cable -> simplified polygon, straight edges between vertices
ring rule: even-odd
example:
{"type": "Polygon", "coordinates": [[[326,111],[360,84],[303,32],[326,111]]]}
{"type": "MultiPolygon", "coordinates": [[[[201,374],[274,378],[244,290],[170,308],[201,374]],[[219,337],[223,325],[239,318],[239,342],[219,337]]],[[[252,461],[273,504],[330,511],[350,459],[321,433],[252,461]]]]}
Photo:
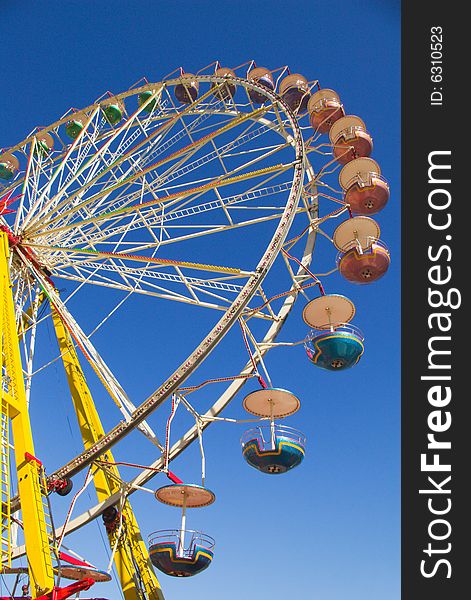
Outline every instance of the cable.
{"type": "Polygon", "coordinates": [[[260,384],[263,389],[267,388],[267,385],[263,378],[258,371],[257,365],[249,345],[245,328],[245,324],[241,316],[238,320],[241,328],[243,338],[245,346],[249,355],[254,371],[260,384]]]}
{"type": "Polygon", "coordinates": [[[301,261],[295,257],[289,254],[286,250],[282,249],[281,252],[288,258],[292,260],[298,264],[308,275],[314,279],[315,283],[319,285],[320,291],[322,295],[325,295],[325,291],[323,286],[320,280],[311,272],[307,266],[303,265],[301,261]]]}

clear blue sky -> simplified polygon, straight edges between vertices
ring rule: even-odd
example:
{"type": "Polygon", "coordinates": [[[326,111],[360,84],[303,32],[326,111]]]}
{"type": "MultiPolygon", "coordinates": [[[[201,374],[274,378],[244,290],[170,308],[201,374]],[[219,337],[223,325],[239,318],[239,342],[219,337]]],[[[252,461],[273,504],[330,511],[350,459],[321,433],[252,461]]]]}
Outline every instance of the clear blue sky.
{"type": "MultiPolygon", "coordinates": [[[[169,600],[230,600],[290,597],[309,600],[396,600],[399,596],[400,473],[400,373],[399,369],[400,327],[400,20],[398,0],[376,0],[193,2],[188,1],[158,2],[69,0],[41,2],[26,0],[20,4],[3,2],[0,35],[3,50],[0,65],[0,148],[18,142],[35,126],[51,124],[70,107],[85,107],[107,90],[122,92],[143,76],[155,82],[178,66],[193,72],[217,59],[231,67],[251,59],[272,68],[284,65],[339,91],[349,113],[361,115],[375,139],[374,155],[391,186],[391,201],[379,217],[383,238],[391,248],[393,259],[388,275],[372,286],[354,287],[336,278],[327,290],[351,296],[357,306],[356,322],[366,336],[366,354],[356,367],[342,373],[324,372],[310,365],[301,351],[280,351],[269,362],[277,384],[296,392],[304,407],[288,424],[300,428],[308,437],[308,454],[301,468],[281,477],[262,476],[244,464],[237,442],[243,429],[209,428],[207,437],[208,485],[217,493],[218,503],[205,511],[191,513],[189,524],[214,536],[218,542],[214,563],[203,575],[186,580],[159,577],[169,600]]],[[[99,340],[104,356],[121,371],[121,379],[137,403],[158,384],[160,361],[159,349],[171,343],[191,351],[187,324],[176,323],[173,333],[162,325],[162,336],[151,343],[134,339],[129,332],[159,318],[153,305],[143,301],[141,310],[137,304],[125,331],[118,327],[99,340]],[[136,366],[119,354],[122,348],[143,354],[136,366]]],[[[178,515],[147,496],[132,497],[145,536],[153,530],[177,527],[178,515]]],[[[77,551],[105,568],[107,560],[97,528],[93,526],[77,536],[77,551]]],[[[198,479],[197,455],[193,449],[174,466],[186,478],[198,479]]],[[[302,301],[281,336],[285,339],[300,339],[306,331],[300,315],[302,301]]],[[[38,437],[45,439],[47,397],[32,407],[38,437]]],[[[49,436],[47,443],[38,442],[45,463],[55,467],[59,443],[49,436]]],[[[63,380],[59,392],[51,392],[57,411],[69,411],[63,380]]],[[[93,305],[79,307],[79,316],[93,324],[99,312],[96,298],[93,305]]],[[[121,598],[113,583],[94,588],[96,595],[121,598]]],[[[214,355],[222,373],[233,373],[219,354],[214,355]]],[[[120,456],[133,455],[131,443],[127,441],[120,456]]],[[[68,432],[57,432],[60,443],[66,443],[68,432]]],[[[151,484],[156,487],[165,483],[157,477],[151,484]]],[[[322,254],[325,244],[319,243],[317,251],[322,254]]]]}

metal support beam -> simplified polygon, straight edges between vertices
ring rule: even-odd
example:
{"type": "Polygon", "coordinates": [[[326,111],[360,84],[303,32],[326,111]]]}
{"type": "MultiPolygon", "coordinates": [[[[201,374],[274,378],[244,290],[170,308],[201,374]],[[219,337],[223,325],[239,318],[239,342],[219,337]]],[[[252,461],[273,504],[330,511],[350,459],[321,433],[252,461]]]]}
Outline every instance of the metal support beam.
{"type": "MultiPolygon", "coordinates": [[[[159,583],[153,569],[147,549],[139,530],[138,524],[129,501],[126,500],[122,509],[124,526],[122,527],[114,559],[124,596],[126,600],[160,600],[164,599],[159,583]],[[144,598],[141,590],[145,591],[144,598]]],[[[52,318],[77,418],[85,449],[90,447],[105,435],[104,430],[78,358],[72,339],[59,314],[51,304],[52,318]]],[[[94,475],[94,483],[99,502],[105,500],[120,490],[120,475],[116,466],[110,464],[107,468],[99,468],[94,475]]],[[[117,529],[107,531],[111,547],[115,548],[117,529]]],[[[109,450],[101,459],[112,464],[114,460],[109,450]]]]}
{"type": "MultiPolygon", "coordinates": [[[[41,486],[43,472],[41,462],[36,459],[29,416],[27,406],[17,329],[8,263],[9,253],[8,235],[0,231],[0,352],[2,368],[1,400],[2,443],[9,439],[4,430],[10,426],[14,443],[19,495],[21,503],[25,543],[27,550],[31,592],[34,599],[50,592],[54,587],[54,577],[51,553],[44,506],[44,491],[41,486]]],[[[2,449],[2,490],[9,475],[6,463],[9,457],[9,448],[2,449]]],[[[9,542],[4,543],[2,531],[2,564],[0,570],[9,564],[9,542]]],[[[2,495],[2,516],[9,516],[8,500],[2,495]]],[[[2,519],[5,533],[10,524],[6,519],[2,519]]]]}

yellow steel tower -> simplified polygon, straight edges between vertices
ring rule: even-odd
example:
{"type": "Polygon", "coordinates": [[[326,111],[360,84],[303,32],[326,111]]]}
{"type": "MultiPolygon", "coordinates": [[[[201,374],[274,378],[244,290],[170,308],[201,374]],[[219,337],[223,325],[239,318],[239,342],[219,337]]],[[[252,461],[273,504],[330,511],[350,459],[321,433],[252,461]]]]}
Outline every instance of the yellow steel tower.
{"type": "MultiPolygon", "coordinates": [[[[137,522],[129,502],[127,499],[122,509],[123,525],[117,541],[117,529],[108,528],[108,535],[112,549],[117,542],[117,548],[114,559],[123,592],[126,600],[163,600],[163,594],[153,569],[147,549],[142,539],[137,522]]],[[[64,365],[79,426],[85,448],[89,447],[103,437],[105,433],[77,356],[72,339],[57,310],[51,305],[52,315],[56,334],[64,365]]],[[[99,501],[104,501],[111,495],[120,490],[120,476],[116,466],[108,465],[98,469],[94,475],[94,483],[99,501]]],[[[103,458],[108,463],[115,462],[109,450],[103,458]]]]}
{"type": "MultiPolygon", "coordinates": [[[[1,411],[0,416],[0,498],[1,524],[0,551],[1,555],[0,572],[7,571],[11,567],[10,487],[10,448],[13,441],[26,550],[32,599],[49,597],[54,591],[54,573],[52,561],[54,536],[50,527],[46,497],[47,491],[42,464],[35,456],[27,403],[18,340],[24,334],[25,323],[17,326],[9,270],[9,241],[7,233],[0,231],[0,355],[2,359],[1,411]]],[[[114,558],[125,600],[164,600],[130,503],[127,499],[121,509],[123,525],[119,534],[116,528],[108,527],[108,534],[112,548],[117,547],[114,558]]],[[[85,449],[100,439],[105,433],[84,376],[70,335],[57,311],[51,306],[54,325],[85,449]]],[[[120,476],[117,468],[111,464],[97,469],[93,477],[98,497],[101,502],[120,490],[120,476]]],[[[111,453],[107,452],[103,459],[108,463],[114,463],[111,453]]]]}
{"type": "Polygon", "coordinates": [[[8,264],[9,250],[8,235],[0,231],[0,345],[2,361],[1,414],[1,468],[1,565],[0,570],[8,568],[11,562],[10,516],[10,486],[9,459],[10,449],[9,432],[11,426],[15,455],[19,495],[21,503],[22,516],[32,598],[37,598],[51,591],[54,586],[54,577],[48,528],[46,519],[45,498],[44,475],[41,463],[35,456],[31,427],[26,399],[18,337],[8,264]]]}

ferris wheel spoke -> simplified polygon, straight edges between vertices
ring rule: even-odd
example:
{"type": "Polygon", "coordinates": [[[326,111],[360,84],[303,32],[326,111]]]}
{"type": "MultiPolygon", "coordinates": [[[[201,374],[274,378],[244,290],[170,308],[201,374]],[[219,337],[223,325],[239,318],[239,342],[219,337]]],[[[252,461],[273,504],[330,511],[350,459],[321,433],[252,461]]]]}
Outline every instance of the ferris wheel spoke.
{"type": "MultiPolygon", "coordinates": [[[[160,136],[158,140],[158,144],[153,144],[143,156],[140,163],[144,166],[157,157],[167,151],[183,139],[190,133],[202,133],[206,128],[198,127],[210,118],[211,113],[205,111],[198,114],[194,109],[190,111],[189,109],[178,114],[178,118],[173,119],[170,126],[166,128],[164,132],[160,136]],[[191,123],[185,125],[185,127],[176,132],[169,140],[165,141],[166,136],[180,123],[183,123],[186,115],[191,116],[193,119],[191,123]]],[[[214,131],[215,125],[213,124],[207,128],[214,131]]],[[[225,122],[221,121],[221,126],[225,122]]]]}
{"type": "MultiPolygon", "coordinates": [[[[200,168],[210,161],[215,159],[219,153],[216,150],[198,159],[192,163],[186,164],[180,169],[175,168],[180,164],[184,164],[186,160],[182,159],[181,162],[174,165],[163,174],[158,176],[156,180],[151,181],[149,188],[151,190],[156,187],[162,191],[165,191],[168,195],[168,183],[179,178],[183,175],[187,175],[194,170],[200,168]]],[[[253,139],[257,135],[261,135],[264,131],[260,127],[258,132],[250,134],[245,133],[238,137],[232,142],[224,147],[224,151],[237,145],[241,145],[253,139]]],[[[112,205],[118,205],[117,200],[121,200],[119,194],[116,198],[112,199],[112,205]]],[[[123,202],[119,202],[120,206],[130,203],[128,198],[123,202]]],[[[250,124],[246,131],[248,131],[254,124],[250,124]]],[[[188,156],[183,158],[188,158],[188,156]]]]}
{"type": "MultiPolygon", "coordinates": [[[[178,203],[184,198],[197,194],[201,194],[219,187],[226,186],[257,177],[276,172],[280,174],[293,167],[297,163],[281,164],[224,178],[204,184],[201,186],[172,194],[155,199],[122,208],[73,223],[62,227],[58,227],[53,231],[56,233],[81,227],[88,224],[103,221],[108,221],[114,217],[120,217],[126,214],[139,212],[144,209],[158,205],[172,206],[172,203],[178,203]]],[[[34,239],[32,235],[30,239],[34,239]]]]}
{"type": "MultiPolygon", "coordinates": [[[[121,233],[134,231],[142,227],[141,219],[145,219],[145,226],[152,229],[163,227],[168,223],[179,221],[184,222],[196,215],[223,209],[227,211],[236,205],[253,202],[258,199],[270,196],[274,196],[290,190],[291,181],[281,183],[263,187],[254,186],[245,193],[223,197],[210,201],[190,206],[191,200],[182,204],[180,208],[174,208],[167,212],[162,211],[158,212],[152,206],[148,211],[144,209],[133,215],[133,220],[121,225],[113,225],[113,219],[107,228],[100,234],[80,230],[71,232],[70,237],[62,239],[71,245],[116,244],[107,240],[121,233]]],[[[252,208],[263,211],[263,206],[252,208]]],[[[130,244],[134,242],[122,242],[130,244]]],[[[278,176],[277,172],[273,177],[278,176]]]]}
{"type": "Polygon", "coordinates": [[[241,292],[243,284],[236,283],[238,279],[247,280],[251,273],[232,268],[173,261],[156,261],[157,264],[150,264],[148,258],[141,257],[139,261],[147,264],[142,268],[128,266],[121,257],[111,260],[108,256],[106,262],[98,263],[89,259],[72,261],[68,264],[64,262],[54,270],[54,278],[66,279],[83,284],[97,285],[132,292],[156,296],[218,309],[226,309],[236,294],[241,292]],[[194,270],[205,272],[203,276],[196,277],[190,273],[194,270]],[[212,303],[201,296],[212,296],[212,303]],[[225,276],[214,276],[221,273],[225,276]]]}
{"type": "MultiPolygon", "coordinates": [[[[247,279],[251,273],[232,268],[198,265],[174,261],[170,264],[159,261],[159,265],[149,263],[147,258],[140,257],[139,261],[148,263],[143,269],[126,265],[123,260],[112,260],[108,257],[108,261],[99,263],[88,260],[76,260],[68,264],[62,264],[54,270],[54,277],[86,284],[97,285],[134,293],[134,292],[221,310],[228,306],[235,295],[241,292],[243,285],[235,282],[239,279],[247,279]],[[205,271],[204,278],[190,275],[184,272],[194,270],[205,271]],[[218,303],[210,302],[202,298],[202,295],[216,299],[218,303]],[[223,273],[223,276],[215,277],[215,273],[223,273]],[[168,268],[176,272],[169,272],[168,268]]],[[[269,309],[267,313],[250,308],[250,313],[259,318],[275,318],[269,309]]]]}
{"type": "MultiPolygon", "coordinates": [[[[130,185],[140,178],[171,161],[195,152],[211,140],[250,119],[262,114],[267,109],[257,109],[253,113],[236,117],[217,130],[205,136],[194,144],[190,144],[166,157],[151,166],[142,169],[136,173],[129,175],[130,169],[126,172],[126,177],[110,185],[105,185],[101,191],[82,201],[74,207],[64,211],[46,221],[45,226],[49,227],[66,216],[76,213],[76,211],[84,206],[92,204],[97,200],[108,195],[120,187],[130,185]]],[[[109,166],[89,181],[85,189],[96,183],[106,173],[112,168],[109,166]]],[[[81,198],[85,190],[83,188],[73,193],[67,198],[68,204],[77,197],[81,198]]],[[[31,227],[27,234],[32,235],[39,229],[31,227]]],[[[122,162],[124,157],[113,163],[113,167],[122,162]]]]}
{"type": "MultiPolygon", "coordinates": [[[[89,132],[89,127],[94,119],[98,116],[99,112],[98,106],[88,117],[84,125],[83,129],[64,154],[59,160],[54,172],[50,178],[46,179],[45,184],[39,192],[35,201],[31,207],[29,213],[25,215],[22,225],[26,226],[35,213],[40,213],[47,195],[50,191],[55,181],[59,178],[59,187],[61,187],[62,179],[66,171],[68,171],[68,175],[73,177],[70,167],[71,163],[70,158],[76,149],[81,147],[84,139],[89,136],[89,148],[94,148],[93,137],[89,132]]],[[[51,209],[53,205],[48,202],[47,205],[51,209]]],[[[97,128],[93,128],[94,133],[97,128]]]]}
{"type": "Polygon", "coordinates": [[[39,286],[36,284],[28,286],[28,299],[30,307],[26,316],[28,317],[30,322],[27,331],[27,335],[24,334],[20,337],[23,343],[24,365],[25,392],[27,404],[29,405],[30,399],[32,380],[34,368],[34,360],[36,340],[37,320],[38,309],[42,302],[43,298],[39,286]]]}
{"type": "MultiPolygon", "coordinates": [[[[138,163],[142,166],[146,166],[149,162],[169,149],[181,140],[192,131],[199,132],[198,126],[210,117],[210,114],[203,112],[196,117],[191,123],[176,133],[168,140],[164,141],[167,135],[180,123],[184,123],[184,116],[189,115],[194,116],[194,109],[188,108],[181,112],[178,112],[171,121],[159,135],[155,140],[149,138],[148,132],[144,132],[148,142],[148,146],[143,154],[138,156],[138,163]]],[[[214,129],[214,124],[211,128],[214,129]]]]}
{"type": "Polygon", "coordinates": [[[41,159],[35,157],[36,140],[35,139],[29,148],[29,152],[27,155],[27,166],[22,186],[20,211],[20,219],[23,215],[23,212],[27,206],[31,206],[36,195],[39,184],[40,175],[42,170],[41,159]]]}
{"type": "MultiPolygon", "coordinates": [[[[219,310],[226,310],[235,295],[241,292],[243,285],[235,282],[239,279],[246,279],[244,275],[234,275],[226,277],[211,277],[199,278],[185,274],[179,267],[175,267],[176,274],[165,271],[145,271],[127,266],[110,263],[87,263],[68,267],[60,267],[55,273],[55,277],[83,284],[96,285],[127,292],[157,297],[219,310]],[[207,298],[218,300],[216,304],[207,298]]],[[[254,302],[259,308],[248,306],[246,311],[251,317],[272,320],[277,318],[263,294],[256,294],[254,302]]]]}
{"type": "MultiPolygon", "coordinates": [[[[157,181],[152,181],[150,189],[158,185],[158,190],[163,191],[168,194],[171,189],[180,188],[183,184],[178,184],[175,186],[168,186],[169,183],[200,168],[217,157],[228,154],[231,149],[241,146],[268,132],[270,128],[265,124],[252,131],[249,130],[254,128],[255,122],[253,122],[233,141],[201,157],[189,164],[185,164],[183,168],[176,170],[173,165],[164,175],[159,175],[157,181]]],[[[247,167],[251,164],[255,164],[271,154],[265,153],[248,163],[231,171],[232,175],[247,167]]],[[[112,200],[112,205],[116,204],[116,200],[121,200],[119,195],[112,200]]],[[[279,150],[281,146],[277,145],[275,151],[279,150]]],[[[229,175],[227,171],[220,177],[229,175]]],[[[259,152],[266,149],[260,148],[259,152]]]]}
{"type": "MultiPolygon", "coordinates": [[[[111,278],[106,278],[102,272],[109,267],[104,267],[96,272],[92,277],[86,275],[86,271],[83,275],[73,274],[66,271],[58,270],[57,278],[79,283],[84,283],[130,293],[158,298],[215,310],[223,312],[227,310],[230,301],[224,297],[213,295],[223,302],[216,303],[203,300],[194,291],[202,291],[208,296],[213,294],[205,289],[201,290],[195,285],[191,285],[191,290],[186,295],[153,283],[150,280],[154,277],[150,276],[144,282],[140,277],[140,273],[131,274],[128,269],[119,275],[121,282],[111,278]]],[[[265,318],[268,316],[257,313],[254,317],[265,318]]],[[[205,281],[204,285],[209,287],[209,283],[205,281]]],[[[183,283],[182,279],[177,282],[183,283]]],[[[80,268],[78,272],[83,271],[80,268]]]]}
{"type": "MultiPolygon", "coordinates": [[[[187,206],[192,203],[194,199],[183,197],[184,203],[179,206],[185,206],[185,210],[177,210],[178,204],[164,213],[162,208],[162,214],[156,215],[152,206],[151,210],[151,217],[146,219],[146,227],[150,224],[157,224],[162,225],[164,220],[178,218],[182,218],[194,215],[204,211],[222,207],[227,214],[225,204],[227,205],[241,201],[251,200],[269,194],[275,194],[290,188],[290,183],[272,186],[268,188],[259,187],[271,180],[279,174],[276,171],[263,181],[259,182],[244,193],[236,196],[229,197],[225,202],[218,193],[219,200],[215,202],[210,202],[205,205],[197,205],[191,209],[187,206]]],[[[116,234],[124,230],[128,225],[126,221],[123,225],[112,228],[110,235],[116,234]]],[[[139,206],[139,214],[144,214],[146,207],[141,204],[139,206]]],[[[139,219],[134,219],[132,230],[139,226],[139,219]]],[[[95,236],[93,240],[97,241],[100,239],[95,236]]],[[[106,231],[111,231],[109,225],[106,231]]]]}
{"type": "MultiPolygon", "coordinates": [[[[118,227],[111,231],[106,230],[106,237],[98,234],[94,237],[91,233],[81,238],[77,236],[73,239],[68,238],[67,243],[79,244],[78,246],[43,246],[39,244],[29,244],[29,247],[47,251],[42,253],[44,259],[49,252],[65,251],[69,250],[74,253],[79,254],[83,251],[87,251],[87,247],[80,248],[80,244],[83,243],[90,247],[90,252],[101,253],[105,256],[108,251],[97,250],[96,246],[111,246],[117,251],[126,246],[126,252],[136,252],[148,249],[155,248],[214,234],[219,234],[239,228],[259,225],[263,223],[281,218],[284,206],[254,206],[250,207],[230,207],[230,211],[256,211],[263,214],[256,218],[241,220],[237,220],[232,215],[225,224],[186,224],[166,225],[159,216],[154,216],[155,225],[165,232],[165,240],[161,237],[157,238],[154,233],[155,227],[151,222],[147,223],[142,215],[134,229],[132,223],[128,226],[118,227]],[[106,238],[137,229],[143,231],[142,221],[151,235],[149,240],[140,242],[133,240],[120,239],[120,241],[106,240],[106,238]],[[183,230],[189,233],[178,233],[183,230]]],[[[306,207],[299,207],[296,211],[296,215],[307,211],[306,207]]],[[[55,261],[54,256],[50,255],[48,262],[52,265],[55,261]]],[[[126,253],[120,250],[119,253],[126,253]]]]}
{"type": "MultiPolygon", "coordinates": [[[[45,212],[53,207],[57,213],[74,198],[74,194],[67,195],[65,199],[61,201],[61,199],[66,193],[70,186],[80,180],[81,176],[85,175],[85,179],[79,188],[82,193],[88,187],[93,184],[95,180],[108,172],[126,159],[126,152],[128,145],[137,139],[138,135],[131,136],[131,140],[124,144],[127,134],[132,128],[142,108],[140,108],[134,113],[119,127],[113,130],[111,134],[107,135],[102,146],[98,148],[96,142],[99,136],[96,135],[97,127],[92,128],[92,135],[89,134],[89,149],[85,157],[89,159],[85,163],[80,165],[71,176],[67,178],[63,186],[60,187],[36,217],[43,217],[45,212]],[[109,165],[111,161],[107,161],[106,157],[113,142],[118,139],[121,134],[122,138],[120,147],[122,156],[118,153],[118,163],[109,165]],[[102,169],[96,176],[96,174],[101,165],[102,169]]],[[[116,152],[111,154],[112,159],[116,159],[116,152]]],[[[89,131],[84,128],[82,135],[89,131]]]]}
{"type": "MultiPolygon", "coordinates": [[[[91,160],[94,156],[96,146],[95,142],[102,134],[103,118],[99,119],[100,113],[98,108],[90,113],[92,117],[91,126],[83,130],[71,146],[65,146],[64,152],[54,153],[43,157],[51,167],[51,172],[56,165],[57,182],[55,187],[59,189],[71,183],[81,181],[81,167],[86,159],[91,160]],[[75,153],[69,151],[71,147],[75,149],[75,153]]],[[[25,228],[29,222],[35,222],[46,211],[51,211],[55,205],[54,193],[51,198],[50,180],[47,176],[30,195],[29,210],[21,227],[25,228]],[[44,201],[44,191],[49,197],[48,201],[44,201]]],[[[34,137],[30,147],[32,148],[36,142],[34,137]]],[[[88,113],[86,117],[88,123],[88,113]]]]}
{"type": "Polygon", "coordinates": [[[23,219],[26,212],[26,205],[27,198],[29,193],[27,183],[31,169],[32,158],[31,153],[28,157],[28,160],[25,175],[22,181],[20,180],[15,182],[15,187],[21,184],[21,192],[19,205],[17,209],[17,213],[15,217],[14,228],[15,234],[18,230],[19,224],[23,219]]]}
{"type": "MultiPolygon", "coordinates": [[[[158,182],[148,182],[145,175],[142,180],[142,190],[148,192],[157,200],[155,189],[160,192],[164,192],[169,196],[169,186],[157,185],[156,184],[168,183],[171,180],[173,180],[184,174],[186,175],[194,169],[199,168],[207,162],[214,159],[216,153],[212,154],[196,161],[191,165],[187,165],[182,169],[175,172],[174,168],[170,169],[164,176],[160,177],[158,182]]],[[[94,210],[100,208],[117,209],[125,206],[138,197],[138,192],[132,192],[127,195],[123,195],[123,191],[107,203],[102,200],[95,205],[94,210]]],[[[129,190],[130,186],[126,186],[125,191],[129,190]]],[[[183,159],[179,164],[185,163],[183,159]]],[[[176,186],[177,188],[181,187],[181,184],[176,186]]]]}
{"type": "Polygon", "coordinates": [[[77,257],[78,262],[86,262],[90,260],[105,259],[115,259],[146,263],[147,265],[176,266],[185,267],[193,269],[219,273],[228,273],[246,276],[251,276],[253,272],[240,269],[236,267],[232,267],[217,265],[212,265],[176,259],[167,259],[160,257],[153,257],[124,253],[115,253],[107,251],[54,246],[29,245],[28,247],[37,250],[43,249],[55,252],[64,259],[65,255],[73,255],[77,257]]]}
{"type": "MultiPolygon", "coordinates": [[[[218,234],[239,228],[259,225],[265,222],[275,220],[279,220],[282,216],[283,207],[272,207],[268,208],[264,207],[265,210],[276,211],[274,214],[267,214],[257,218],[234,222],[231,224],[225,224],[213,226],[209,228],[197,231],[193,231],[192,233],[180,235],[161,241],[159,245],[164,246],[190,240],[209,235],[218,234]]],[[[306,212],[306,210],[303,206],[296,209],[295,214],[300,214],[306,212]]]]}
{"type": "MultiPolygon", "coordinates": [[[[262,126],[264,127],[259,127],[257,131],[253,132],[248,135],[246,134],[241,137],[237,138],[235,143],[227,146],[224,150],[226,152],[229,147],[242,144],[246,142],[246,141],[264,133],[267,129],[266,125],[262,126]]],[[[149,186],[146,186],[146,191],[153,193],[152,190],[149,190],[149,186]]],[[[129,200],[125,200],[122,204],[127,204],[129,200]]],[[[184,171],[190,171],[187,167],[184,171]]],[[[146,183],[145,179],[142,183],[146,183]]]]}

